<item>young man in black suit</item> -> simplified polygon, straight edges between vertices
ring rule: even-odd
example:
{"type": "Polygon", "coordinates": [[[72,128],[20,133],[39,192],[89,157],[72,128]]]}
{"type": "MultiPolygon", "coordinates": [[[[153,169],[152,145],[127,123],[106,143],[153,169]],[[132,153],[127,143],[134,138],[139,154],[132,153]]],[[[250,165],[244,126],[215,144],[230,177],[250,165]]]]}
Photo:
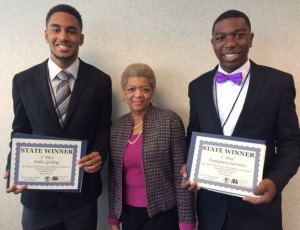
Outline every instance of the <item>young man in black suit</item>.
{"type": "MultiPolygon", "coordinates": [[[[246,197],[241,198],[210,191],[197,187],[195,183],[183,182],[182,186],[192,191],[197,191],[197,212],[199,223],[199,229],[204,230],[278,230],[282,230],[281,205],[281,192],[291,178],[298,170],[300,159],[300,136],[298,120],[294,103],[295,89],[293,78],[290,74],[269,67],[258,65],[248,59],[249,49],[252,45],[254,35],[251,31],[251,25],[249,19],[244,13],[234,10],[229,10],[220,15],[213,25],[211,42],[215,53],[219,61],[219,65],[214,69],[204,74],[191,82],[189,86],[190,110],[190,118],[187,133],[189,141],[193,131],[237,137],[265,140],[267,147],[263,175],[263,179],[255,189],[254,194],[261,195],[258,199],[246,197]],[[228,74],[236,74],[242,78],[231,81],[228,74]],[[223,80],[217,77],[219,73],[227,75],[223,80]]],[[[187,175],[184,166],[181,173],[185,179],[187,175]]]]}
{"type": "MultiPolygon", "coordinates": [[[[78,167],[84,168],[83,184],[81,193],[56,192],[26,189],[25,185],[18,187],[12,185],[5,191],[17,194],[22,192],[21,201],[24,206],[22,221],[23,229],[70,229],[95,230],[97,223],[97,199],[102,191],[102,185],[100,171],[109,151],[109,132],[111,124],[111,112],[112,108],[111,99],[111,81],[110,77],[98,69],[84,62],[78,58],[79,46],[83,45],[84,39],[82,32],[82,17],[76,9],[68,5],[58,5],[49,10],[46,21],[45,39],[50,48],[50,58],[42,63],[35,66],[16,75],[13,80],[13,91],[14,111],[13,132],[83,140],[88,140],[87,154],[78,161],[78,167]],[[60,81],[57,76],[62,69],[70,74],[69,83],[70,93],[66,114],[56,109],[58,102],[55,95],[60,81]]],[[[10,163],[10,156],[9,154],[5,179],[9,176],[8,167],[10,163]]]]}

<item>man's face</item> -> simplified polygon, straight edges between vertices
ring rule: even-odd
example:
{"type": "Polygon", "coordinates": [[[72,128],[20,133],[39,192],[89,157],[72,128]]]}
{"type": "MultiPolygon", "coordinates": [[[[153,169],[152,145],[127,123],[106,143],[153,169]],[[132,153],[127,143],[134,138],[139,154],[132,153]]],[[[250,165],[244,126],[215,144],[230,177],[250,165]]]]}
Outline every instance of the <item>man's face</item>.
{"type": "Polygon", "coordinates": [[[78,55],[79,46],[83,44],[84,37],[81,33],[81,29],[78,20],[72,15],[68,13],[62,12],[55,12],[50,18],[45,31],[45,39],[49,44],[50,50],[51,52],[50,57],[56,64],[62,68],[66,68],[72,64],[76,59],[78,55]]]}
{"type": "Polygon", "coordinates": [[[215,24],[213,31],[211,42],[213,46],[214,51],[218,59],[221,66],[226,72],[230,73],[242,66],[248,59],[248,55],[249,49],[252,45],[252,42],[254,35],[250,30],[243,18],[229,18],[221,21],[215,24]]]}

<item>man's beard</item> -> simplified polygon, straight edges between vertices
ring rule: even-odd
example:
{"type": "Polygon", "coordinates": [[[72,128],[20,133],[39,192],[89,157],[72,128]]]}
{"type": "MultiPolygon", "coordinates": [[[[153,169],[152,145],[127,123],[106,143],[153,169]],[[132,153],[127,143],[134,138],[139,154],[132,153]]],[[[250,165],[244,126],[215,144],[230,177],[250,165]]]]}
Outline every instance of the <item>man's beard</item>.
{"type": "Polygon", "coordinates": [[[66,57],[62,57],[57,55],[53,52],[51,50],[52,54],[56,57],[55,58],[64,62],[66,62],[70,60],[75,59],[73,58],[78,56],[78,52],[73,54],[73,55],[66,57]]]}

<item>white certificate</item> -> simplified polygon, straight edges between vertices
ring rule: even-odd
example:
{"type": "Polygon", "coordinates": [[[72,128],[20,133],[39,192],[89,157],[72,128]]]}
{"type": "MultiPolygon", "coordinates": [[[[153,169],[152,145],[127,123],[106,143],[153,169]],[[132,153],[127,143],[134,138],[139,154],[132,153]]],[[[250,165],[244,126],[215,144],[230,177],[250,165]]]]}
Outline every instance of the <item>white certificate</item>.
{"type": "Polygon", "coordinates": [[[253,193],[254,188],[257,186],[262,179],[265,155],[266,147],[264,141],[251,139],[225,136],[197,132],[193,132],[192,135],[188,158],[187,168],[189,175],[189,179],[191,182],[195,181],[203,188],[217,192],[223,193],[236,196],[241,196],[260,197],[253,193]]]}
{"type": "Polygon", "coordinates": [[[11,155],[11,163],[9,173],[8,187],[13,183],[17,185],[27,185],[27,189],[56,190],[63,191],[80,192],[82,183],[83,173],[83,169],[79,168],[76,163],[86,151],[86,141],[72,140],[65,139],[24,134],[14,134],[12,138],[11,155]]]}

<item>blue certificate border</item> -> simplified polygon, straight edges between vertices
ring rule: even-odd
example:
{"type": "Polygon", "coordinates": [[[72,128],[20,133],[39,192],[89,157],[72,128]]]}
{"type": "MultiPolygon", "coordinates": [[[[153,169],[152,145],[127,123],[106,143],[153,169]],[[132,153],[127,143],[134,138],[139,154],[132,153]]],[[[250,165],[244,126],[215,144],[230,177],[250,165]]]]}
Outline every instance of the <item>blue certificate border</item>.
{"type": "Polygon", "coordinates": [[[20,143],[16,143],[16,148],[15,169],[14,180],[16,184],[36,185],[43,186],[58,186],[56,185],[65,186],[74,186],[75,184],[75,176],[76,158],[78,153],[77,146],[78,145],[58,144],[48,144],[32,143],[18,142],[20,143]],[[58,182],[54,180],[53,182],[50,177],[48,182],[46,178],[45,177],[45,182],[30,182],[19,180],[19,163],[21,151],[20,152],[21,147],[34,147],[57,148],[61,148],[59,149],[65,148],[72,149],[73,151],[73,157],[71,169],[71,178],[70,182],[58,182]]]}
{"type": "MultiPolygon", "coordinates": [[[[61,141],[65,140],[66,141],[79,141],[81,144],[81,149],[76,149],[80,155],[80,159],[81,158],[86,154],[87,147],[87,143],[89,143],[85,140],[79,140],[63,138],[58,137],[46,136],[29,134],[19,133],[12,133],[12,138],[34,139],[58,140],[61,141]]],[[[78,184],[77,188],[70,188],[66,187],[65,189],[57,188],[50,189],[44,188],[46,189],[36,188],[33,187],[29,189],[36,190],[52,191],[61,192],[71,192],[80,193],[81,191],[82,184],[83,180],[84,169],[83,168],[79,168],[78,173],[78,184]]],[[[11,183],[15,183],[8,176],[7,183],[7,188],[9,188],[11,184],[11,183]]],[[[14,163],[14,159],[11,159],[11,161],[10,168],[14,167],[15,170],[16,168],[14,163]]],[[[76,168],[76,163],[75,166],[76,168]]]]}
{"type": "Polygon", "coordinates": [[[190,175],[193,160],[196,161],[195,174],[193,175],[199,175],[196,173],[200,171],[201,159],[202,155],[201,151],[203,144],[209,144],[213,146],[227,147],[249,151],[255,152],[256,156],[254,166],[256,168],[255,173],[253,180],[253,188],[249,188],[243,187],[233,184],[215,182],[208,180],[197,178],[189,178],[200,183],[204,183],[216,186],[221,186],[219,187],[234,189],[248,192],[252,192],[256,185],[258,181],[259,167],[261,156],[261,149],[259,148],[243,146],[223,143],[223,144],[212,141],[208,141],[200,140],[199,147],[197,151],[195,149],[197,137],[199,136],[218,139],[229,140],[247,143],[261,144],[265,144],[266,141],[253,139],[236,137],[219,135],[206,133],[197,132],[193,132],[192,135],[189,149],[187,165],[187,170],[190,175]],[[195,152],[198,155],[194,156],[195,152]],[[194,157],[197,157],[195,160],[194,157]]]}
{"type": "Polygon", "coordinates": [[[261,153],[259,148],[249,147],[245,147],[237,145],[229,144],[221,144],[216,142],[210,141],[204,141],[200,140],[200,141],[197,158],[196,161],[195,174],[193,175],[198,175],[198,173],[201,169],[201,163],[202,157],[201,150],[203,146],[203,145],[208,144],[212,145],[212,146],[225,147],[248,151],[255,152],[256,157],[255,158],[254,168],[257,168],[257,170],[254,170],[253,181],[252,188],[247,188],[233,184],[217,182],[215,182],[208,180],[197,178],[195,177],[194,179],[196,182],[209,184],[226,188],[236,189],[249,192],[252,192],[254,187],[257,185],[258,180],[258,176],[259,158],[261,153]]]}

